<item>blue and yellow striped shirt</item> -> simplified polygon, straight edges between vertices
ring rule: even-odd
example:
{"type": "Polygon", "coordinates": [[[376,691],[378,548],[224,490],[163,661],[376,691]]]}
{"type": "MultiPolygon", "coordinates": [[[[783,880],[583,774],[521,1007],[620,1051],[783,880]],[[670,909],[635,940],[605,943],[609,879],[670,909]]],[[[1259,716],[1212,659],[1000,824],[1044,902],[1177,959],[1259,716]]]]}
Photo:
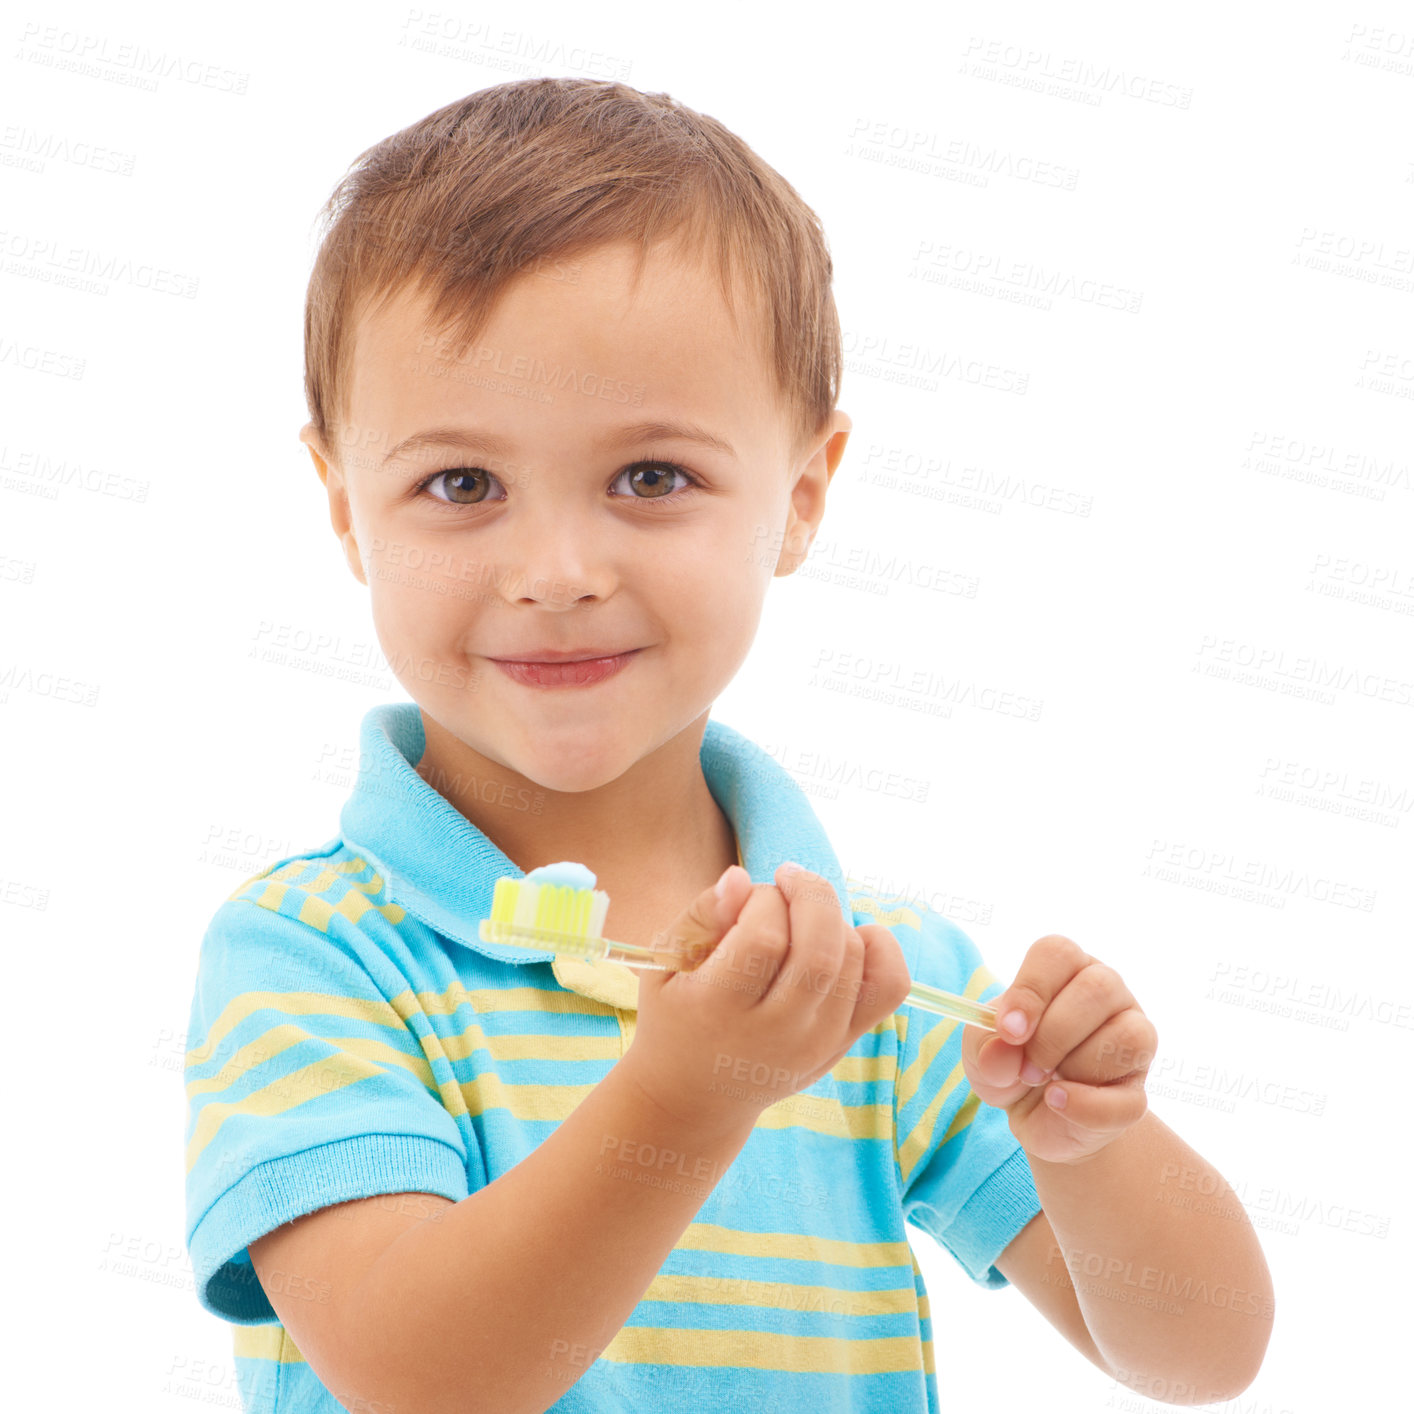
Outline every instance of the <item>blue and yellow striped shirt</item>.
{"type": "MultiPolygon", "coordinates": [[[[340,815],[340,833],[322,847],[277,861],[221,903],[202,942],[185,1059],[187,1239],[201,1305],[234,1325],[236,1373],[245,1409],[268,1414],[336,1414],[340,1407],[278,1321],[249,1261],[248,1244],[286,1221],[338,1202],[409,1191],[462,1200],[523,1160],[607,1073],[633,1040],[638,976],[628,968],[481,942],[496,877],[523,872],[414,770],[425,743],[415,703],[376,706],[363,720],[358,780],[340,815]]],[[[906,1006],[870,1031],[817,1083],[762,1112],[749,1141],[714,1187],[621,1330],[554,1408],[558,1411],[760,1409],[939,1411],[928,1295],[904,1223],[928,1231],[981,1287],[1006,1284],[993,1262],[1040,1208],[1028,1163],[1001,1112],[976,1100],[961,1069],[959,1024],[906,1006]]],[[[890,927],[915,979],[986,1001],[1003,990],[963,931],[929,909],[850,888],[806,795],[769,753],[710,717],[700,752],[705,780],[735,830],[744,866],[763,883],[789,858],[833,883],[847,917],[890,927]]],[[[638,1182],[694,1182],[694,1176],[635,1155],[638,1182]]]]}

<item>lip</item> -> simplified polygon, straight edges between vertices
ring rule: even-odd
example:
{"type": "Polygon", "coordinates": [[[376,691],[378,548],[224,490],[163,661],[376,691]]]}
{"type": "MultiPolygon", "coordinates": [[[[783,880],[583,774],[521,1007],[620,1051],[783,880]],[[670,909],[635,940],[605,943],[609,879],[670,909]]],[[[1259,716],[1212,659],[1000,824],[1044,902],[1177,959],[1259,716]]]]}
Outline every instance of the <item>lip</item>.
{"type": "Polygon", "coordinates": [[[538,650],[520,655],[504,655],[493,657],[491,661],[504,662],[535,663],[553,663],[573,661],[586,661],[626,655],[637,650],[617,650],[607,646],[590,650],[578,650],[572,649],[562,650],[552,649],[538,650]]]}
{"type": "Polygon", "coordinates": [[[540,688],[588,687],[619,673],[642,649],[635,649],[619,653],[589,658],[575,656],[553,659],[489,659],[509,678],[525,686],[540,688]]]}

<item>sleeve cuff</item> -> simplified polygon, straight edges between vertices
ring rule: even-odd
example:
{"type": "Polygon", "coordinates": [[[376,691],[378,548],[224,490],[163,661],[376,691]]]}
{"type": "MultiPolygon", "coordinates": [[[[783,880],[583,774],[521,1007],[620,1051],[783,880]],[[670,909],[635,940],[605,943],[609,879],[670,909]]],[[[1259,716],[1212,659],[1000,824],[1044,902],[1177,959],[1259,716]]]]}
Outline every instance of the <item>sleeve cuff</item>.
{"type": "Polygon", "coordinates": [[[278,1320],[250,1261],[247,1244],[295,1218],[338,1203],[391,1193],[418,1192],[435,1194],[456,1202],[470,1195],[462,1154],[442,1141],[419,1135],[363,1134],[260,1163],[227,1189],[198,1220],[188,1239],[196,1291],[200,1304],[215,1316],[240,1325],[278,1320]]]}
{"type": "Polygon", "coordinates": [[[1007,1279],[994,1265],[996,1259],[1035,1215],[1042,1210],[1024,1149],[1018,1146],[969,1197],[945,1232],[946,1245],[975,1282],[988,1289],[1009,1285],[1007,1279]]]}

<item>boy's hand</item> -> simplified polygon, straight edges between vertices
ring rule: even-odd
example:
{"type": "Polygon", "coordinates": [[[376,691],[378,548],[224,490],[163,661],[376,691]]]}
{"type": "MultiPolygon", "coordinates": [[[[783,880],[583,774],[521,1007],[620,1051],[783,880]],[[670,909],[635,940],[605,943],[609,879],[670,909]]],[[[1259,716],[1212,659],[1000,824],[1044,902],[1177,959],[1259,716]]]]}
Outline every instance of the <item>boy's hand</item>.
{"type": "Polygon", "coordinates": [[[774,885],[755,885],[739,865],[726,871],[723,900],[708,888],[654,943],[659,948],[708,953],[694,971],[639,971],[639,1012],[633,1041],[620,1063],[661,1109],[708,1134],[752,1127],[761,1111],[814,1083],[842,1058],[858,1037],[900,1006],[911,982],[897,940],[883,925],[851,925],[830,882],[807,870],[788,871],[781,866],[774,885]]]}
{"type": "Polygon", "coordinates": [[[965,1026],[961,1046],[964,1071],[973,1090],[983,1102],[1005,1110],[1013,1134],[1030,1156],[1055,1163],[1076,1163],[1101,1150],[1141,1118],[1148,1108],[1144,1080],[1155,1053],[1157,1032],[1116,971],[1094,959],[1064,936],[1050,935],[1031,945],[1011,986],[995,1000],[999,1030],[995,1034],[973,1026],[965,1026]],[[1006,1022],[1019,1011],[1025,1023],[1014,1033],[1006,1022]]]}

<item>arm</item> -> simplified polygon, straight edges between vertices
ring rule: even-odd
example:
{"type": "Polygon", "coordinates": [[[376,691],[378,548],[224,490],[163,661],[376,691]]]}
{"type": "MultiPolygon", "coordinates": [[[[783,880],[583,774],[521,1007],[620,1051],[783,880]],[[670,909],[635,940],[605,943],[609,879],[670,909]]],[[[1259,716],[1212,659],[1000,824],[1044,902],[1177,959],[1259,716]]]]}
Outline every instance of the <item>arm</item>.
{"type": "Polygon", "coordinates": [[[750,1137],[761,1109],[810,1084],[846,1054],[857,1038],[901,1005],[910,983],[902,955],[886,928],[848,926],[833,887],[817,875],[780,866],[777,886],[756,885],[739,865],[724,872],[724,895],[705,889],[670,931],[674,942],[715,944],[706,961],[689,971],[648,972],[639,978],[639,1016],[630,1050],[531,1154],[478,1192],[454,1204],[443,1199],[430,1221],[388,1216],[365,1200],[342,1222],[337,1204],[248,1245],[266,1296],[310,1365],[341,1402],[355,1408],[459,1414],[469,1403],[508,1414],[543,1410],[573,1385],[624,1324],[700,1207],[750,1137]],[[722,1057],[764,1068],[774,1081],[743,1098],[724,1094],[718,1076],[722,1057]]]}
{"type": "Polygon", "coordinates": [[[1011,1131],[1025,1151],[1050,1234],[1033,1233],[1008,1263],[1023,1274],[1023,1289],[1079,1348],[1124,1384],[1167,1403],[1229,1398],[1247,1388],[1260,1368],[1270,1339],[1274,1303],[1270,1274],[1250,1220],[1237,1200],[1191,1206],[1181,1201],[1191,1189],[1228,1198],[1232,1192],[1221,1176],[1149,1111],[1144,1084],[1158,1035],[1117,972],[1054,933],[1032,944],[1011,987],[996,1000],[998,1032],[966,1027],[962,1044],[964,1070],[980,1101],[1006,1110],[1011,1131]],[[1073,1328],[1077,1311],[1084,1321],[1085,1340],[1073,1328]]]}
{"type": "Polygon", "coordinates": [[[1150,1397],[1177,1404],[1223,1401],[1247,1389],[1260,1366],[1269,1340],[1274,1306],[1270,1273],[1249,1218],[1221,1176],[1150,1111],[1120,1137],[1079,1164],[1052,1163],[1028,1155],[1042,1210],[997,1260],[998,1269],[1087,1357],[1122,1383],[1150,1397]],[[1229,1196],[1229,1201],[1183,1207],[1179,1195],[1193,1190],[1229,1196]]]}
{"type": "Polygon", "coordinates": [[[472,1393],[478,1407],[507,1411],[542,1411],[576,1382],[625,1322],[693,1217],[750,1136],[754,1117],[746,1116],[712,1132],[684,1125],[658,1107],[638,1082],[626,1056],[530,1155],[489,1185],[455,1205],[443,1199],[430,1220],[391,1219],[373,1202],[349,1216],[331,1207],[250,1244],[251,1259],[278,1315],[318,1377],[344,1402],[432,1414],[464,1410],[472,1393]],[[643,1174],[677,1178],[660,1186],[637,1180],[643,1174]]]}

